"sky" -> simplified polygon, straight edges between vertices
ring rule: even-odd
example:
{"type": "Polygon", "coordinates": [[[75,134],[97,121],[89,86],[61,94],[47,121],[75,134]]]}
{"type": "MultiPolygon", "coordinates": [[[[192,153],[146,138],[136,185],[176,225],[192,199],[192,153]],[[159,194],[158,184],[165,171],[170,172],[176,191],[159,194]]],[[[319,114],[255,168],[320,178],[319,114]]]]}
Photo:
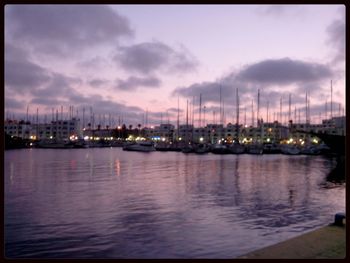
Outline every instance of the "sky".
{"type": "Polygon", "coordinates": [[[195,126],[219,120],[220,104],[224,123],[235,123],[237,108],[237,91],[239,95],[239,122],[250,124],[258,117],[258,91],[259,95],[259,117],[266,121],[278,120],[282,100],[283,123],[289,116],[289,95],[291,99],[291,119],[305,121],[306,93],[309,101],[311,123],[316,123],[330,116],[331,88],[332,84],[333,117],[342,114],[345,108],[345,5],[5,5],[5,115],[17,118],[26,118],[27,109],[30,116],[35,116],[38,108],[40,121],[49,120],[63,108],[64,116],[68,117],[70,106],[74,107],[72,111],[81,118],[84,111],[85,124],[91,120],[91,112],[95,113],[95,123],[110,120],[112,126],[121,123],[136,125],[159,125],[160,121],[176,124],[179,104],[181,125],[185,122],[188,101],[189,123],[193,117],[195,126]],[[202,107],[199,115],[199,97],[202,107]]]}

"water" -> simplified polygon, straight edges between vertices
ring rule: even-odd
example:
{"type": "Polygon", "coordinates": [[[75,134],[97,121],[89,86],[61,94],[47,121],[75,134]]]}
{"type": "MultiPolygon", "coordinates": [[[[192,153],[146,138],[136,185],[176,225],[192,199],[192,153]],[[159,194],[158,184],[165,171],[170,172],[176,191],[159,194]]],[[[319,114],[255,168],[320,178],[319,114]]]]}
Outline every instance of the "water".
{"type": "Polygon", "coordinates": [[[332,222],[335,213],[345,211],[345,186],[324,187],[326,175],[335,165],[334,161],[320,156],[252,155],[199,155],[174,152],[155,152],[149,153],[125,152],[118,148],[93,148],[89,149],[26,149],[5,151],[5,256],[11,258],[21,257],[28,258],[233,258],[262,247],[273,244],[332,222]]]}

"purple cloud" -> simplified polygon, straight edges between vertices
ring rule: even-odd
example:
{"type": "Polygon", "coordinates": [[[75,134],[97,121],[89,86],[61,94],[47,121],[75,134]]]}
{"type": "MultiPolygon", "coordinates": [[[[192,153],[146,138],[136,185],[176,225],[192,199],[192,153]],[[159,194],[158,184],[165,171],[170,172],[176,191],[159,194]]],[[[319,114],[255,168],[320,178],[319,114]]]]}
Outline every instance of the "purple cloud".
{"type": "Polygon", "coordinates": [[[6,33],[11,42],[23,42],[41,49],[41,52],[54,53],[67,53],[73,49],[77,51],[98,44],[108,43],[117,41],[121,37],[131,37],[133,33],[128,20],[107,6],[101,5],[7,5],[5,12],[6,33]]]}
{"type": "Polygon", "coordinates": [[[139,87],[156,88],[160,86],[161,82],[160,80],[154,77],[147,77],[143,78],[135,77],[129,77],[129,78],[125,80],[119,79],[116,80],[117,84],[116,88],[121,90],[130,91],[134,91],[138,89],[139,87]]]}

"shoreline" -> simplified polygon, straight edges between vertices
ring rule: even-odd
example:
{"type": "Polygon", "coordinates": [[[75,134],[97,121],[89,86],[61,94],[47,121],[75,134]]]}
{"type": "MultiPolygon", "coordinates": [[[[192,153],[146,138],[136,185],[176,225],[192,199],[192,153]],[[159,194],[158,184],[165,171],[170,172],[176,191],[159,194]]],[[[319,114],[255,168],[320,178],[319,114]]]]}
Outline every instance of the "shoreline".
{"type": "Polygon", "coordinates": [[[276,244],[262,248],[238,257],[240,259],[346,259],[346,226],[339,226],[332,224],[312,231],[276,244]]]}

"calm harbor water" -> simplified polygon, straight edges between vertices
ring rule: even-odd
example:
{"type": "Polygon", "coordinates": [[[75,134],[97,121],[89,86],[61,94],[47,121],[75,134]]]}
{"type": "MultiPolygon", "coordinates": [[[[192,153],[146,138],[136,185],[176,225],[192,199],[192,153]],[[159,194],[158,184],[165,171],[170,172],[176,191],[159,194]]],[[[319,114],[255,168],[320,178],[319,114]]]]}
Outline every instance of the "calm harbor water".
{"type": "Polygon", "coordinates": [[[119,148],[93,148],[89,149],[26,149],[5,151],[5,256],[12,258],[20,257],[31,258],[233,258],[262,247],[273,244],[332,222],[335,213],[345,211],[345,186],[325,187],[326,174],[336,165],[334,161],[321,156],[251,155],[199,155],[174,152],[154,152],[150,153],[126,152],[119,148]]]}

